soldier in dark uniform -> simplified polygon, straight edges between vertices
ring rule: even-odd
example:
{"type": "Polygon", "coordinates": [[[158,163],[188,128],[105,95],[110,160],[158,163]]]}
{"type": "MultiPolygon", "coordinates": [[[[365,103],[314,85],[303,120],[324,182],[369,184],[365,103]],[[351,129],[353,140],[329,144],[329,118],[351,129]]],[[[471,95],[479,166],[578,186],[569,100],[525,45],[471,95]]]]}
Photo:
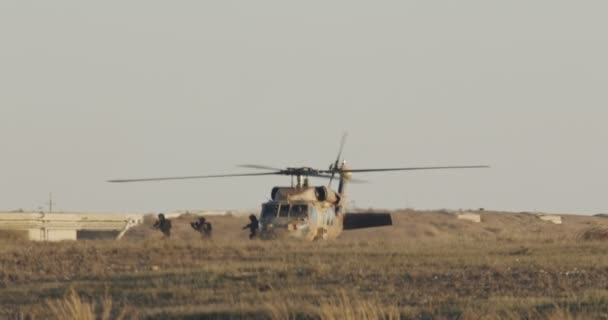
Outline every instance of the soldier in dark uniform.
{"type": "Polygon", "coordinates": [[[160,213],[158,216],[158,220],[154,223],[153,228],[158,229],[163,233],[164,237],[165,238],[169,238],[171,233],[171,229],[172,225],[171,226],[171,221],[165,218],[164,214],[160,213]]]}
{"type": "Polygon", "coordinates": [[[211,223],[207,222],[205,218],[204,217],[200,217],[198,221],[192,222],[191,223],[191,227],[195,230],[201,233],[203,239],[210,239],[212,234],[212,228],[211,223]]]}
{"type": "Polygon", "coordinates": [[[242,228],[245,229],[249,229],[250,231],[249,239],[253,239],[256,237],[257,237],[257,233],[259,228],[259,223],[256,216],[252,214],[252,215],[249,216],[250,222],[249,224],[242,228]]]}

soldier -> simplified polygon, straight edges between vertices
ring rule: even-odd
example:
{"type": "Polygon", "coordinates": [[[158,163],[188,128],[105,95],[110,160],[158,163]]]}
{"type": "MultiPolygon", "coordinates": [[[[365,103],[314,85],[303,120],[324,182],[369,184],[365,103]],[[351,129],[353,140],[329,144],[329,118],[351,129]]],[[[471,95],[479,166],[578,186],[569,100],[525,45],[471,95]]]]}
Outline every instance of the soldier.
{"type": "Polygon", "coordinates": [[[252,214],[252,215],[249,216],[250,222],[249,224],[242,228],[245,229],[249,228],[250,232],[249,238],[252,239],[256,237],[257,236],[257,232],[259,228],[259,223],[256,216],[252,214]]]}
{"type": "Polygon", "coordinates": [[[169,238],[171,233],[171,229],[172,225],[171,226],[171,221],[165,218],[164,214],[160,213],[158,216],[158,220],[154,223],[153,228],[158,229],[163,233],[164,237],[165,238],[169,238]]]}
{"type": "Polygon", "coordinates": [[[191,227],[195,230],[201,233],[203,239],[210,239],[212,234],[212,228],[211,223],[207,222],[205,218],[204,217],[200,217],[198,221],[192,222],[191,223],[191,227]]]}

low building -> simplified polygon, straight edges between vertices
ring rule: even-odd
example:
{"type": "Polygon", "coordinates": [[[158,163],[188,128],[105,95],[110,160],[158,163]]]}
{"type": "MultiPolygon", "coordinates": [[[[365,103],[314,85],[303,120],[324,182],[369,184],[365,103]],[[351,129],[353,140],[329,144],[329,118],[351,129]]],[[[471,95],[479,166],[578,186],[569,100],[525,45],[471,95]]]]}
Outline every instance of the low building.
{"type": "Polygon", "coordinates": [[[545,221],[550,222],[556,224],[563,224],[562,217],[558,215],[543,214],[541,213],[537,215],[539,219],[545,221]]]}
{"type": "Polygon", "coordinates": [[[120,239],[128,229],[144,222],[142,214],[98,213],[56,213],[16,212],[0,212],[0,232],[5,231],[9,232],[15,237],[38,241],[54,241],[99,238],[113,238],[120,239]]]}
{"type": "Polygon", "coordinates": [[[476,223],[481,223],[482,219],[480,214],[471,212],[460,212],[462,213],[457,213],[457,219],[461,220],[465,220],[470,221],[476,223]]]}

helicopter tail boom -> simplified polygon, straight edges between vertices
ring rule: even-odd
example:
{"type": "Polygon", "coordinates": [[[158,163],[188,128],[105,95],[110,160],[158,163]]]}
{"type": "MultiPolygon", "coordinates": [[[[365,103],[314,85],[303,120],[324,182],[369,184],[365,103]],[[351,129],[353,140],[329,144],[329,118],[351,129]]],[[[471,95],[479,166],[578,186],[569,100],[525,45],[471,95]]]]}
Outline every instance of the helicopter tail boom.
{"type": "Polygon", "coordinates": [[[375,227],[388,226],[392,226],[392,218],[390,213],[375,213],[370,212],[366,213],[346,213],[344,217],[343,224],[343,230],[350,230],[375,227]]]}

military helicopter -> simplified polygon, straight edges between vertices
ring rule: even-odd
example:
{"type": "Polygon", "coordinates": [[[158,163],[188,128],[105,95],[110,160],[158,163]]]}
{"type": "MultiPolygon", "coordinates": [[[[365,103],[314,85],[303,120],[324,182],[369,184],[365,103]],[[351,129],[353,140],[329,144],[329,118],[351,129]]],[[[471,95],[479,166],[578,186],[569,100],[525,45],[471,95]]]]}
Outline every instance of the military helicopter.
{"type": "Polygon", "coordinates": [[[343,230],[388,226],[392,225],[392,220],[389,213],[347,213],[345,209],[347,194],[347,186],[349,182],[364,182],[351,177],[354,173],[425,170],[489,168],[483,165],[467,166],[416,167],[360,169],[351,169],[341,158],[346,138],[346,133],[342,138],[337,158],[326,170],[316,169],[309,167],[289,167],[282,169],[268,166],[251,164],[241,165],[239,167],[262,170],[267,172],[211,175],[109,180],[108,182],[119,183],[194,179],[280,175],[291,176],[291,186],[277,186],[272,188],[270,200],[262,204],[261,212],[258,220],[260,224],[260,238],[265,239],[271,239],[291,237],[309,240],[327,240],[337,238],[343,230]],[[310,177],[329,179],[328,186],[311,186],[309,182],[310,177]],[[337,192],[331,189],[332,183],[335,179],[339,180],[337,192]]]}

